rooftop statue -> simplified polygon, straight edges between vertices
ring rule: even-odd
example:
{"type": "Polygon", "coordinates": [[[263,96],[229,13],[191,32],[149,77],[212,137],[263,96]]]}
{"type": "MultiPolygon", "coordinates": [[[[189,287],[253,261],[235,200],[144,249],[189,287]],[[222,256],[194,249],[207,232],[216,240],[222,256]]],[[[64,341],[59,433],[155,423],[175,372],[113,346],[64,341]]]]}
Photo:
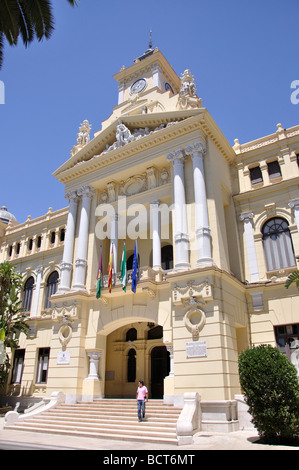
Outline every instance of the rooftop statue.
{"type": "Polygon", "coordinates": [[[198,108],[202,108],[202,101],[198,97],[196,93],[196,86],[194,81],[194,77],[191,74],[190,70],[186,69],[181,77],[181,86],[179,94],[178,102],[177,107],[179,109],[198,108]]]}

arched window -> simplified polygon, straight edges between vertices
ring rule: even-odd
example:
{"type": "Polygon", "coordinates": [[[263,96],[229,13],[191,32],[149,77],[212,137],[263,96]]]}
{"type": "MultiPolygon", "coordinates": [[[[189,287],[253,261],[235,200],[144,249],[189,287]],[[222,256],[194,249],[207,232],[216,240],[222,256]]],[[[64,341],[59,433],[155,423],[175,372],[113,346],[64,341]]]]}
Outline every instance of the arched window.
{"type": "Polygon", "coordinates": [[[173,249],[172,245],[167,245],[161,248],[161,259],[162,269],[165,270],[172,269],[173,267],[173,249]]]}
{"type": "MultiPolygon", "coordinates": [[[[127,270],[132,270],[133,266],[133,264],[134,254],[132,254],[127,260],[127,270]]],[[[140,257],[138,253],[138,266],[140,266],[140,257]]]]}
{"type": "Polygon", "coordinates": [[[49,276],[47,282],[46,290],[45,303],[44,308],[46,309],[51,308],[51,303],[49,300],[49,299],[52,295],[56,293],[58,285],[58,280],[59,276],[57,271],[53,271],[49,276]]]}
{"type": "Polygon", "coordinates": [[[291,267],[296,265],[292,241],[287,221],[282,218],[275,217],[267,221],[262,228],[264,250],[267,266],[267,270],[269,271],[291,267]]]}
{"type": "Polygon", "coordinates": [[[126,334],[126,341],[132,341],[137,340],[137,330],[134,328],[132,328],[128,330],[126,334]]]}
{"type": "Polygon", "coordinates": [[[23,307],[26,312],[30,312],[31,308],[32,298],[34,282],[34,278],[32,276],[28,278],[24,285],[23,295],[22,304],[23,307]]]}
{"type": "Polygon", "coordinates": [[[136,352],[134,349],[130,349],[129,353],[128,354],[128,360],[127,377],[127,381],[130,382],[135,382],[136,378],[136,352]]]}
{"type": "Polygon", "coordinates": [[[148,340],[154,339],[158,339],[163,338],[163,327],[159,325],[156,326],[152,328],[148,331],[148,340]]]}

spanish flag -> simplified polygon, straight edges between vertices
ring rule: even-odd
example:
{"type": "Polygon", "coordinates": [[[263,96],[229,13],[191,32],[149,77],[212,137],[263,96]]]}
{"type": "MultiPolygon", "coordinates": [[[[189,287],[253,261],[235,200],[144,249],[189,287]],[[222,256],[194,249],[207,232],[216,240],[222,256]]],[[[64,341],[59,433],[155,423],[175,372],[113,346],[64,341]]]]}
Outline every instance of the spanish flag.
{"type": "Polygon", "coordinates": [[[100,298],[101,296],[102,283],[103,279],[102,280],[103,275],[102,260],[102,252],[101,250],[99,266],[98,270],[97,281],[97,285],[96,298],[100,298]]]}
{"type": "Polygon", "coordinates": [[[108,267],[108,283],[109,293],[111,293],[112,288],[112,284],[113,266],[113,245],[111,242],[110,255],[108,267]]]}

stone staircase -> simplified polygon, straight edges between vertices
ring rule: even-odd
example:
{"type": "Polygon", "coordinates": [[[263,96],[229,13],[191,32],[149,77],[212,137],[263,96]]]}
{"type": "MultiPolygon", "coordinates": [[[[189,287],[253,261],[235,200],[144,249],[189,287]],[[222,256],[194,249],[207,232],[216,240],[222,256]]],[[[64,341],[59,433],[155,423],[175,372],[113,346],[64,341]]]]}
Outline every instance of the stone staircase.
{"type": "Polygon", "coordinates": [[[5,426],[5,429],[10,429],[34,432],[55,433],[55,434],[121,440],[130,440],[142,442],[161,443],[179,445],[176,433],[176,423],[182,409],[173,406],[164,404],[162,400],[150,400],[146,405],[146,411],[145,420],[139,423],[137,416],[137,405],[135,399],[98,399],[91,403],[79,402],[75,404],[60,404],[55,407],[20,422],[5,426]]]}

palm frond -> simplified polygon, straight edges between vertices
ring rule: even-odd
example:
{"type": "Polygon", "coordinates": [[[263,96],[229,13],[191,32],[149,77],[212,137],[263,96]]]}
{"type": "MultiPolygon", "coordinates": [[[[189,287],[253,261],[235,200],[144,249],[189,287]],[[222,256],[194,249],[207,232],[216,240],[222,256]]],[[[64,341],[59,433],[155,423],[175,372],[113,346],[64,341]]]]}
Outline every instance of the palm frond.
{"type": "Polygon", "coordinates": [[[296,270],[289,275],[285,284],[285,288],[289,288],[290,285],[294,283],[296,283],[297,288],[299,288],[299,270],[296,270]]]}
{"type": "Polygon", "coordinates": [[[18,21],[20,10],[19,4],[17,0],[0,0],[0,30],[5,36],[10,45],[16,45],[18,40],[19,30],[18,21]]]}
{"type": "Polygon", "coordinates": [[[26,18],[28,18],[28,22],[31,26],[38,40],[40,41],[44,38],[49,39],[54,29],[54,18],[52,12],[52,8],[51,4],[49,0],[19,0],[26,18]]]}
{"type": "Polygon", "coordinates": [[[0,70],[1,68],[3,63],[4,51],[4,34],[1,30],[0,33],[0,70]]]}

